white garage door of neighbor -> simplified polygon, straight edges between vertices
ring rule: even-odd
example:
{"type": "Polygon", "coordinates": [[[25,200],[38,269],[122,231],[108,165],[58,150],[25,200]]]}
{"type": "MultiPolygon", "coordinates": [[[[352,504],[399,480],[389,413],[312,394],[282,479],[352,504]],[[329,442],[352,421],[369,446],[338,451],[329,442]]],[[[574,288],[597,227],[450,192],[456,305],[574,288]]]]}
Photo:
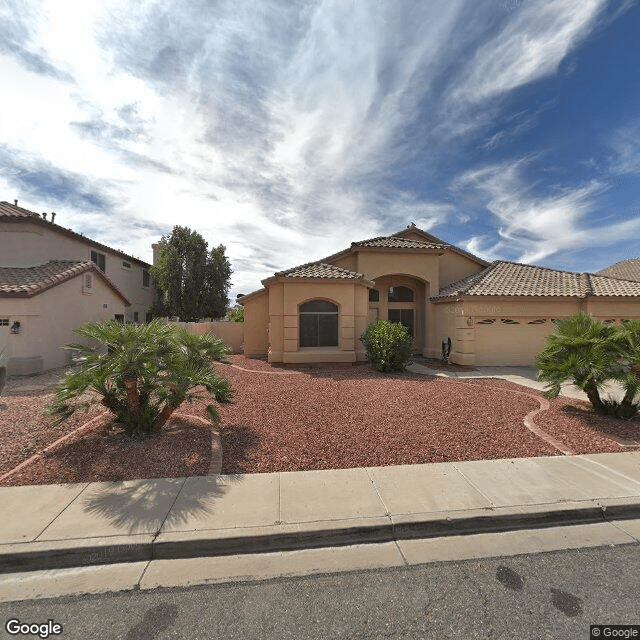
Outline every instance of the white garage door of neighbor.
{"type": "Polygon", "coordinates": [[[555,332],[555,325],[548,320],[542,324],[529,324],[527,320],[517,320],[518,324],[503,323],[499,317],[491,324],[475,323],[475,337],[476,365],[508,365],[519,366],[535,364],[537,355],[546,345],[546,337],[555,332]]]}

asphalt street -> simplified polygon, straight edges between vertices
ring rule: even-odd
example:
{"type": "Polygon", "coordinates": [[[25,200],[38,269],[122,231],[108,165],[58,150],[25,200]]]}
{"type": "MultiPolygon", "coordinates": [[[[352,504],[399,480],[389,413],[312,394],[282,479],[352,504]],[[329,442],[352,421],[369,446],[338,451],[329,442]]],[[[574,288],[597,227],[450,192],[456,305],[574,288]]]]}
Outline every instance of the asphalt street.
{"type": "Polygon", "coordinates": [[[0,604],[3,637],[39,637],[10,635],[4,627],[8,619],[19,619],[21,623],[46,623],[48,619],[63,626],[60,638],[81,640],[94,639],[148,640],[177,639],[316,639],[339,638],[370,639],[481,638],[586,639],[591,624],[640,624],[640,545],[621,546],[433,564],[395,569],[375,570],[255,582],[117,593],[0,604]]]}

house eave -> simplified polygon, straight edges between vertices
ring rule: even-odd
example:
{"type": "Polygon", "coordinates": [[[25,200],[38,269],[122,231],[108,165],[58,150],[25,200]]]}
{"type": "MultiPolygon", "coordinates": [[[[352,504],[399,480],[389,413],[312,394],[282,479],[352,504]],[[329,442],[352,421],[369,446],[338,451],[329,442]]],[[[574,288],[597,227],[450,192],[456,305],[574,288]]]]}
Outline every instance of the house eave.
{"type": "Polygon", "coordinates": [[[72,230],[61,226],[48,220],[45,220],[36,214],[30,217],[0,216],[0,222],[17,223],[32,223],[44,228],[50,229],[71,238],[80,240],[92,248],[98,249],[102,251],[107,251],[113,254],[135,263],[148,270],[152,265],[141,260],[140,259],[108,246],[72,230]]]}

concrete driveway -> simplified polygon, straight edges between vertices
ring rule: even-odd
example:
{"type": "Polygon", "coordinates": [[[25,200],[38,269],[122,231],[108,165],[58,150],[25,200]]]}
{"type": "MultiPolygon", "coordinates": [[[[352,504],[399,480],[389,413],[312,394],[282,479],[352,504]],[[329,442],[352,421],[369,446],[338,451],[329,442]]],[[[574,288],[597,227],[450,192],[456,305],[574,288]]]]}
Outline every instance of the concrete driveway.
{"type": "MultiPolygon", "coordinates": [[[[460,379],[485,378],[494,378],[507,380],[514,383],[541,391],[545,391],[545,384],[537,380],[538,370],[533,366],[479,366],[473,371],[457,372],[434,369],[415,363],[408,366],[407,370],[417,373],[460,379]]],[[[605,386],[601,396],[605,398],[609,397],[620,401],[624,395],[624,391],[620,383],[610,383],[605,386]]],[[[565,383],[562,387],[561,395],[581,400],[588,401],[586,394],[570,383],[565,383]]]]}

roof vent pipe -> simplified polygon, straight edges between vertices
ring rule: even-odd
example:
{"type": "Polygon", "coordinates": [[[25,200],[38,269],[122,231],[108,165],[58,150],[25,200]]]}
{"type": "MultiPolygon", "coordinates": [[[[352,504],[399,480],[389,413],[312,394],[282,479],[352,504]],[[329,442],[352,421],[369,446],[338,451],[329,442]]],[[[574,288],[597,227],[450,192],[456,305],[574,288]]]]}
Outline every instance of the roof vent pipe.
{"type": "Polygon", "coordinates": [[[42,213],[42,217],[45,221],[47,218],[47,213],[45,212],[42,213]]]}
{"type": "Polygon", "coordinates": [[[14,199],[14,206],[18,206],[18,199],[14,199]]]}
{"type": "Polygon", "coordinates": [[[55,219],[56,213],[57,212],[51,212],[51,221],[53,224],[55,219]]]}

